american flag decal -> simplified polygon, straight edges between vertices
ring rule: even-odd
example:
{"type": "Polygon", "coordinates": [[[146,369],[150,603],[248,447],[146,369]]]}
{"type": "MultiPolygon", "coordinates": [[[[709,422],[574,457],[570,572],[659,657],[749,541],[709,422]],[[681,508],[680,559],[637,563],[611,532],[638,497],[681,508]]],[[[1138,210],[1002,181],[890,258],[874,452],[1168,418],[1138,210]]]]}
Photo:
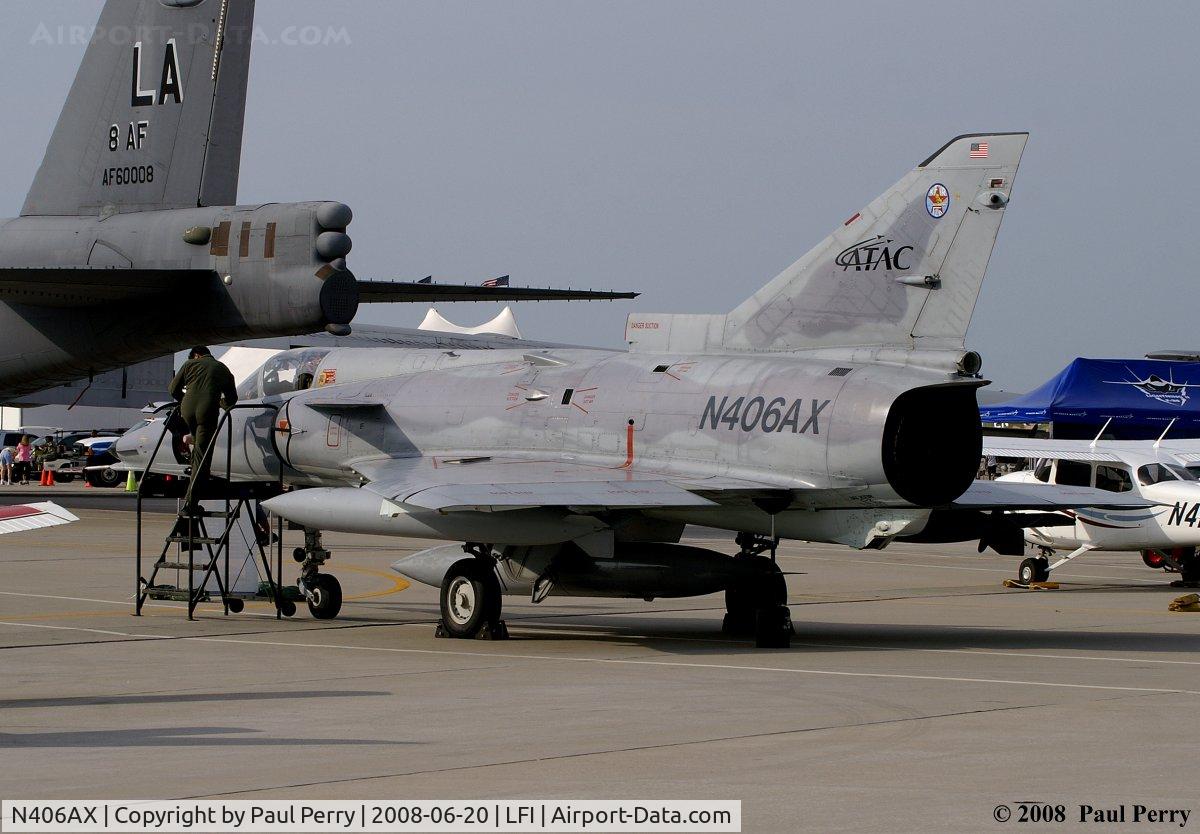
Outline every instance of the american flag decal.
{"type": "Polygon", "coordinates": [[[988,143],[985,141],[981,142],[971,143],[969,151],[969,158],[988,158],[988,143]]]}

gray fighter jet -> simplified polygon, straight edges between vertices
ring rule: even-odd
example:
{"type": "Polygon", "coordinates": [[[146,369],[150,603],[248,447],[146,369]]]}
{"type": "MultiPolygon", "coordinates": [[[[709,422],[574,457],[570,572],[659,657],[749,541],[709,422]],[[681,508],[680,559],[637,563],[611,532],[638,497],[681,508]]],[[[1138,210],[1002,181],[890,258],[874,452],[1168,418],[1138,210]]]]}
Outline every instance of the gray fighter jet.
{"type": "MultiPolygon", "coordinates": [[[[1027,137],[1025,133],[957,136],[728,315],[634,314],[627,320],[628,351],[520,347],[494,350],[303,349],[274,356],[242,394],[261,397],[262,409],[233,412],[233,478],[266,481],[279,476],[297,488],[263,502],[270,511],[307,528],[300,583],[316,616],[327,616],[341,601],[336,579],[316,570],[328,556],[318,537],[322,529],[459,541],[402,559],[393,567],[410,578],[441,587],[442,632],[459,638],[504,631],[500,616],[503,593],[527,594],[536,602],[552,594],[654,598],[726,592],[726,630],[754,633],[760,646],[785,645],[791,632],[784,578],[771,557],[779,537],[878,549],[899,536],[911,541],[984,520],[990,511],[1130,503],[1124,497],[1082,488],[1039,490],[973,480],[980,460],[981,430],[976,403],[981,359],[963,343],[1027,137]],[[678,543],[686,523],[733,532],[742,548],[736,557],[678,543]]],[[[148,426],[132,431],[119,443],[119,454],[130,468],[144,468],[160,433],[148,426]]]]}
{"type": "Polygon", "coordinates": [[[0,402],[179,350],[186,345],[319,331],[346,333],[360,301],[546,300],[632,297],[626,293],[359,281],[348,269],[350,208],[336,201],[236,206],[244,110],[252,34],[253,0],[108,0],[19,217],[0,221],[0,402]]]}

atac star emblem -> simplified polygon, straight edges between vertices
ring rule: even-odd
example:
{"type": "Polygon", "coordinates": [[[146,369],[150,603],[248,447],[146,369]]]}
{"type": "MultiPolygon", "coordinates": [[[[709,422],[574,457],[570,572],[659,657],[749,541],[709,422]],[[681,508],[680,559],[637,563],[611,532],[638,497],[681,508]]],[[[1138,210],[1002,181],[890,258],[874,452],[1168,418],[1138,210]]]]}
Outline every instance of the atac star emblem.
{"type": "Polygon", "coordinates": [[[948,191],[944,185],[940,183],[935,183],[928,189],[925,201],[927,211],[931,217],[938,219],[945,215],[948,210],[950,203],[950,197],[948,191]]]}

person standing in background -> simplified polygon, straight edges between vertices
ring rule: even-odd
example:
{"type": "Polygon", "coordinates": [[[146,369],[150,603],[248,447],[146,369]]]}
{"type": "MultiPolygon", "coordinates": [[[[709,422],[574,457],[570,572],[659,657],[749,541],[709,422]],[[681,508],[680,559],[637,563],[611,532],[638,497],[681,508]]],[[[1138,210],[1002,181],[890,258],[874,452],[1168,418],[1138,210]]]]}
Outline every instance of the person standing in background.
{"type": "Polygon", "coordinates": [[[14,455],[12,447],[4,447],[0,452],[0,484],[7,485],[11,485],[13,474],[14,455]]]}
{"type": "Polygon", "coordinates": [[[29,436],[23,436],[20,442],[16,448],[15,457],[15,466],[13,476],[13,481],[19,477],[21,485],[28,485],[28,479],[31,471],[33,450],[31,445],[29,436]]]}

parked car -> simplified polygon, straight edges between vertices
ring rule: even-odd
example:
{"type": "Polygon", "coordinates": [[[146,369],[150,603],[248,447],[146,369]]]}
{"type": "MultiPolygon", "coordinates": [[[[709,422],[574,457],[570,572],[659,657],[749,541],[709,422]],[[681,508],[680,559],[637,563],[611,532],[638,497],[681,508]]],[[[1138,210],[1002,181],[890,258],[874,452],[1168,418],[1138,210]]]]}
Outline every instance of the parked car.
{"type": "Polygon", "coordinates": [[[82,478],[94,486],[105,487],[116,487],[125,483],[125,474],[110,467],[118,460],[111,450],[118,438],[114,436],[104,436],[92,437],[85,435],[70,446],[67,455],[43,462],[43,468],[52,472],[56,482],[70,482],[76,478],[82,478]]]}

